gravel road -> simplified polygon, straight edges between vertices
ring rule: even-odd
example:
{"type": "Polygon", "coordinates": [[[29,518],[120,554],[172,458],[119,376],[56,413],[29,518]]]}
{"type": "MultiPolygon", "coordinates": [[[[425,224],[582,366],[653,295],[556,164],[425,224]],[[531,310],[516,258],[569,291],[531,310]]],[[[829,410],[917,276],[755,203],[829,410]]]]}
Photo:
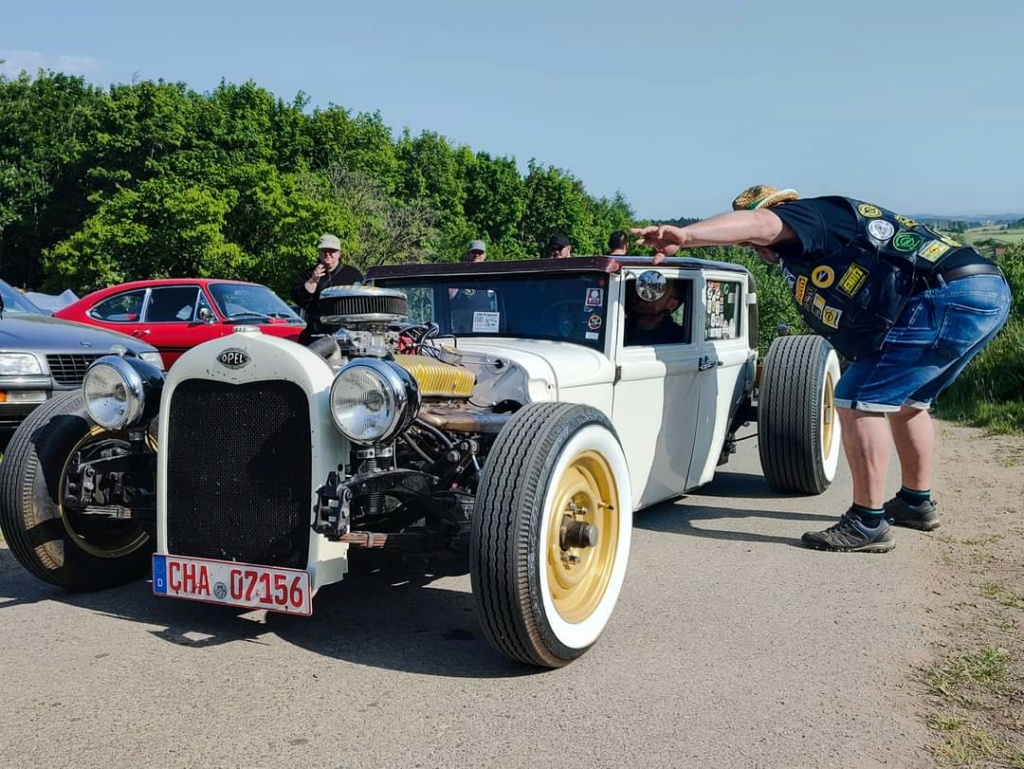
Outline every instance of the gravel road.
{"type": "MultiPolygon", "coordinates": [[[[897,550],[885,555],[820,553],[799,546],[801,532],[825,526],[846,507],[851,489],[845,465],[829,492],[818,498],[773,496],[759,474],[755,441],[750,439],[701,493],[638,514],[626,584],[610,626],[593,650],[563,670],[537,673],[507,662],[487,646],[475,621],[468,576],[423,583],[410,574],[358,575],[319,594],[311,620],[153,598],[147,581],[95,594],[70,595],[32,579],[0,544],[0,742],[4,766],[158,767],[788,767],[931,766],[922,699],[912,668],[930,658],[928,612],[941,599],[931,587],[935,561],[930,535],[900,530],[897,550]]],[[[960,462],[983,461],[967,450],[960,462]]]]}

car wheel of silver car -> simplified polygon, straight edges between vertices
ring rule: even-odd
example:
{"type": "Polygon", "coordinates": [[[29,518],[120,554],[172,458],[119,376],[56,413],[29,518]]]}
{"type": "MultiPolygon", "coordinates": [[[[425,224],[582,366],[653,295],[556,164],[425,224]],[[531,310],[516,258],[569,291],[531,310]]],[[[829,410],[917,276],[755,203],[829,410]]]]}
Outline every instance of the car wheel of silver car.
{"type": "Polygon", "coordinates": [[[16,431],[0,465],[0,526],[14,556],[32,574],[49,583],[73,590],[90,590],[108,587],[134,580],[147,571],[154,542],[138,522],[86,515],[65,506],[64,501],[68,491],[67,469],[77,454],[86,461],[112,449],[128,448],[127,434],[106,431],[93,423],[87,414],[81,393],[74,392],[56,396],[33,411],[16,431]]]}
{"type": "Polygon", "coordinates": [[[841,448],[840,425],[834,401],[834,391],[841,375],[838,356],[826,339],[812,335],[776,337],[770,348],[760,378],[758,410],[758,442],[761,466],[769,486],[776,491],[820,494],[829,486],[836,474],[841,448]]]}
{"type": "Polygon", "coordinates": [[[627,461],[613,428],[605,416],[589,406],[537,402],[518,411],[500,433],[488,455],[474,510],[470,558],[472,588],[483,632],[494,648],[511,658],[532,665],[554,668],[567,664],[592,646],[607,624],[619,596],[626,569],[632,530],[632,510],[627,461]]]}

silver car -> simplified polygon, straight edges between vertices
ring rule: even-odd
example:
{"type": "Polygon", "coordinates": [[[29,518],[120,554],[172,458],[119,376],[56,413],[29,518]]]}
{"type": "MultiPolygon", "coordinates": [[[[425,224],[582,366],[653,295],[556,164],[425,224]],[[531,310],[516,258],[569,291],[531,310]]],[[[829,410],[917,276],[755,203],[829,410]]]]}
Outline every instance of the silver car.
{"type": "Polygon", "coordinates": [[[0,280],[0,298],[3,303],[0,309],[0,443],[5,443],[12,433],[30,412],[57,392],[80,389],[85,371],[94,360],[112,352],[138,356],[163,369],[160,353],[151,345],[123,334],[55,318],[35,305],[4,281],[0,280]]]}

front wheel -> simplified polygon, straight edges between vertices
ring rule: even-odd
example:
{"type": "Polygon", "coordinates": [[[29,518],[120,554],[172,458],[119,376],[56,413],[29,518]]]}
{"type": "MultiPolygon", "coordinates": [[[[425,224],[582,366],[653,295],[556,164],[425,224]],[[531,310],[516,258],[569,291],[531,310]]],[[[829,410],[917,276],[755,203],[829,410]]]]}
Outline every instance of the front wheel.
{"type": "Polygon", "coordinates": [[[627,464],[618,439],[606,416],[588,406],[555,403],[530,404],[517,412],[503,429],[489,453],[477,497],[472,524],[470,567],[472,589],[484,634],[495,649],[513,659],[536,666],[554,668],[566,665],[593,645],[609,621],[621,589],[627,565],[632,529],[632,508],[627,464]]]}
{"type": "Polygon", "coordinates": [[[93,590],[130,582],[147,572],[154,541],[137,521],[113,519],[64,505],[68,494],[68,469],[73,461],[89,462],[129,451],[127,434],[107,431],[91,422],[80,392],[57,395],[30,413],[15,433],[0,465],[0,527],[15,557],[30,573],[42,580],[71,590],[93,590]]]}
{"type": "Polygon", "coordinates": [[[775,491],[819,494],[825,491],[835,477],[841,448],[840,425],[834,401],[834,391],[841,375],[838,355],[826,339],[815,335],[777,336],[769,349],[760,379],[758,411],[758,445],[762,469],[769,486],[775,491]]]}

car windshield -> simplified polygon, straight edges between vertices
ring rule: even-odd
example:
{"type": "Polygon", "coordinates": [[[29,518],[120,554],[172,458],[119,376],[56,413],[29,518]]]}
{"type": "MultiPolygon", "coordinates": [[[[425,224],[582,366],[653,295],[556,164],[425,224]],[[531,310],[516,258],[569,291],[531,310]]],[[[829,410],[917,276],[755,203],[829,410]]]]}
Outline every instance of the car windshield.
{"type": "Polygon", "coordinates": [[[210,291],[222,315],[229,320],[253,320],[275,318],[297,323],[302,323],[301,318],[282,300],[267,287],[260,285],[225,283],[211,283],[210,291]]]}
{"type": "Polygon", "coordinates": [[[43,311],[15,289],[5,282],[0,279],[0,296],[2,296],[4,307],[4,312],[10,312],[43,315],[51,314],[43,311]]]}
{"type": "Polygon", "coordinates": [[[376,279],[375,285],[402,290],[408,296],[410,320],[417,323],[437,322],[441,334],[475,337],[495,336],[567,341],[603,350],[608,298],[608,278],[605,273],[582,274],[529,274],[429,277],[406,276],[376,279]]]}

